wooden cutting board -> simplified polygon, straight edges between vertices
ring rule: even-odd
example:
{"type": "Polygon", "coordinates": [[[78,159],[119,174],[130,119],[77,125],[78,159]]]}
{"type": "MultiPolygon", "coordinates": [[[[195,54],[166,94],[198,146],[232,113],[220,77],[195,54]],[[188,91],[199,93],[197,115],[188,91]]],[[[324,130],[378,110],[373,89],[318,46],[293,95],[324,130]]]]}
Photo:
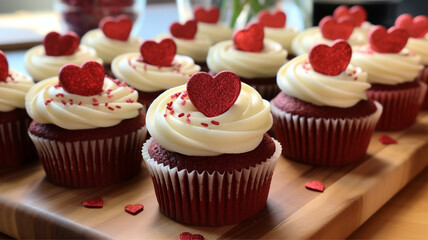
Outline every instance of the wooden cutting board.
{"type": "Polygon", "coordinates": [[[266,208],[254,218],[240,224],[221,227],[196,227],[179,224],[161,214],[158,208],[151,181],[145,166],[137,177],[121,184],[105,188],[76,190],[56,186],[47,181],[39,163],[13,170],[0,170],[0,231],[16,238],[103,238],[126,239],[177,239],[180,233],[187,232],[202,234],[206,239],[227,238],[242,238],[246,239],[259,238],[346,238],[396,193],[428,165],[428,112],[421,112],[417,123],[405,131],[386,133],[397,140],[399,144],[383,145],[378,141],[378,137],[386,132],[376,132],[370,143],[366,159],[361,163],[343,167],[325,168],[301,164],[281,158],[275,170],[270,193],[266,208]],[[90,209],[82,207],[82,201],[102,196],[105,206],[101,209],[90,209]],[[308,190],[304,188],[305,181],[322,180],[327,188],[323,193],[308,190]],[[124,211],[124,205],[141,203],[145,206],[144,211],[134,217],[124,211]]]}

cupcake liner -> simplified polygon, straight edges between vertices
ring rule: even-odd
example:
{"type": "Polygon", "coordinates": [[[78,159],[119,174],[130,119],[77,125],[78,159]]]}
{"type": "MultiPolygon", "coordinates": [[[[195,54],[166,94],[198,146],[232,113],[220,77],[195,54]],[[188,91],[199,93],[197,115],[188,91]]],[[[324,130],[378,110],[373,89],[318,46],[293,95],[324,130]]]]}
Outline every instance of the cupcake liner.
{"type": "Polygon", "coordinates": [[[296,161],[314,165],[329,166],[338,166],[357,162],[363,160],[373,132],[382,112],[382,106],[377,102],[375,102],[377,110],[372,114],[366,117],[347,119],[329,119],[309,117],[294,115],[281,110],[271,103],[271,111],[273,116],[275,136],[283,147],[282,154],[286,157],[296,161]]]}
{"type": "MultiPolygon", "coordinates": [[[[428,84],[428,66],[425,66],[419,73],[417,80],[425,83],[428,84]]],[[[428,90],[425,94],[424,101],[423,99],[422,107],[420,107],[424,110],[428,110],[428,90]]]]}
{"type": "Polygon", "coordinates": [[[427,87],[425,83],[419,82],[420,87],[417,88],[385,91],[371,90],[366,91],[368,98],[372,100],[377,101],[383,106],[383,112],[376,128],[376,130],[401,130],[411,126],[415,122],[423,101],[427,87]]]}
{"type": "Polygon", "coordinates": [[[263,99],[270,100],[277,96],[280,91],[281,91],[276,83],[276,82],[272,84],[248,84],[259,92],[263,99]]]}
{"type": "Polygon", "coordinates": [[[179,170],[177,167],[171,168],[158,163],[149,155],[148,149],[153,139],[151,138],[143,145],[142,154],[148,169],[152,178],[157,199],[161,211],[167,216],[176,221],[187,224],[205,226],[219,226],[237,223],[245,220],[255,215],[265,207],[268,195],[273,172],[281,152],[281,146],[278,141],[274,140],[276,148],[275,153],[268,159],[262,163],[248,169],[235,170],[231,172],[220,172],[216,171],[211,174],[206,171],[199,173],[196,171],[189,172],[185,169],[179,170]]]}
{"type": "Polygon", "coordinates": [[[79,188],[90,187],[99,187],[114,184],[130,178],[138,173],[140,169],[142,159],[139,152],[144,141],[147,130],[145,126],[138,130],[124,135],[112,138],[92,140],[85,140],[69,142],[56,141],[36,136],[28,132],[29,135],[36,147],[39,157],[47,176],[48,180],[56,184],[67,187],[79,188]]]}
{"type": "Polygon", "coordinates": [[[31,120],[30,118],[26,118],[20,120],[0,123],[0,168],[4,168],[20,166],[20,165],[34,161],[37,159],[37,153],[33,144],[27,134],[27,130],[31,120]]]}

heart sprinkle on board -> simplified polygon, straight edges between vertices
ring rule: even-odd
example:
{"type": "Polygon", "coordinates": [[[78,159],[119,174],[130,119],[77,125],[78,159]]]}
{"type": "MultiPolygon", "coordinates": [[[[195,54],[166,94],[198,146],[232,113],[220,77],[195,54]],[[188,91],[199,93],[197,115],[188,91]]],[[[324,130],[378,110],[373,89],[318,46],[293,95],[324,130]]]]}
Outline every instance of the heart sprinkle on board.
{"type": "Polygon", "coordinates": [[[103,199],[101,198],[96,198],[94,199],[86,200],[83,202],[83,206],[87,208],[102,208],[103,206],[103,199]]]}
{"type": "Polygon", "coordinates": [[[307,182],[305,183],[305,187],[308,189],[317,191],[322,192],[324,191],[324,186],[323,182],[315,180],[316,181],[307,182]]]}

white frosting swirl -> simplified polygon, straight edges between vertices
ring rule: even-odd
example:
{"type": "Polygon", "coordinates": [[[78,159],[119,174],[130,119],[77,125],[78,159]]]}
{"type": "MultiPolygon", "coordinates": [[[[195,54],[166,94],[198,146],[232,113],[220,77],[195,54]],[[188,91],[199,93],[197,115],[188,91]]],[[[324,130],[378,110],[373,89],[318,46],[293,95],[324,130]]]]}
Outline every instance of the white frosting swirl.
{"type": "Polygon", "coordinates": [[[374,51],[367,45],[365,46],[361,46],[353,48],[353,54],[351,59],[351,63],[361,68],[368,73],[368,82],[381,84],[394,85],[406,82],[410,82],[414,80],[423,66],[419,64],[420,60],[420,56],[412,53],[407,49],[405,48],[399,53],[378,53],[374,51]]]}
{"type": "Polygon", "coordinates": [[[9,75],[5,81],[0,81],[0,112],[8,112],[14,110],[17,108],[25,109],[25,95],[34,84],[31,78],[27,76],[13,70],[14,69],[9,69],[9,75]]]}
{"type": "Polygon", "coordinates": [[[53,124],[65,129],[73,130],[80,129],[90,129],[102,127],[110,127],[118,124],[123,120],[133,118],[137,116],[142,105],[137,102],[138,92],[127,86],[119,85],[109,78],[104,79],[103,91],[99,94],[92,96],[82,96],[66,92],[63,88],[57,85],[58,81],[58,77],[53,77],[38,83],[32,87],[26,96],[26,108],[29,116],[39,123],[46,124],[53,124]]]}
{"type": "Polygon", "coordinates": [[[292,41],[294,38],[299,32],[299,31],[293,28],[288,27],[282,28],[276,28],[264,27],[264,29],[265,37],[272,40],[279,42],[283,47],[286,50],[290,53],[294,53],[292,50],[291,45],[292,41]]]}
{"type": "Polygon", "coordinates": [[[221,41],[232,39],[233,31],[228,25],[219,22],[215,24],[210,23],[198,22],[198,32],[208,37],[212,42],[212,44],[214,44],[221,41]]]}
{"type": "Polygon", "coordinates": [[[288,95],[318,106],[326,106],[344,108],[352,107],[361,100],[368,100],[365,92],[371,85],[367,82],[367,74],[359,68],[349,65],[345,71],[336,76],[331,76],[316,72],[309,63],[307,54],[303,54],[293,59],[282,67],[278,72],[277,79],[277,83],[281,90],[288,95]]]}
{"type": "Polygon", "coordinates": [[[426,35],[427,37],[425,38],[409,38],[407,44],[406,43],[406,48],[413,52],[417,53],[421,58],[421,62],[420,63],[424,65],[428,65],[428,38],[428,34],[426,35]]]}
{"type": "Polygon", "coordinates": [[[235,49],[232,40],[223,41],[218,43],[211,47],[208,53],[207,62],[209,69],[216,73],[226,70],[232,71],[241,77],[248,78],[253,78],[274,77],[279,69],[287,60],[287,51],[283,49],[279,43],[269,39],[264,39],[264,49],[260,52],[246,52],[235,49]]]}
{"type": "Polygon", "coordinates": [[[98,62],[102,64],[102,60],[97,55],[94,49],[83,45],[80,45],[76,51],[76,52],[71,55],[65,56],[47,56],[43,45],[39,45],[34,47],[27,51],[25,55],[24,60],[25,67],[28,73],[37,81],[43,80],[47,78],[53,77],[58,75],[59,71],[64,65],[68,64],[72,64],[81,65],[85,62],[89,60],[93,60],[98,62]]]}
{"type": "Polygon", "coordinates": [[[103,33],[101,29],[93,29],[85,34],[82,38],[82,43],[86,45],[94,48],[98,56],[103,60],[104,64],[110,64],[113,59],[117,56],[125,53],[134,52],[138,51],[143,41],[139,38],[130,35],[127,41],[123,41],[107,38],[103,33]]]}
{"type": "Polygon", "coordinates": [[[208,50],[213,44],[211,40],[206,36],[200,33],[197,33],[194,39],[182,39],[176,38],[169,34],[165,34],[158,36],[155,40],[159,41],[167,37],[173,39],[176,44],[177,48],[177,54],[191,57],[195,62],[205,62],[207,57],[208,50]]]}
{"type": "Polygon", "coordinates": [[[166,67],[160,67],[152,65],[139,61],[140,53],[129,53],[118,56],[112,61],[112,70],[117,78],[123,80],[140,91],[151,92],[163,90],[178,86],[186,83],[190,76],[200,70],[200,67],[194,63],[193,59],[187,56],[175,55],[172,66],[166,67]]]}
{"type": "Polygon", "coordinates": [[[213,156],[228,153],[242,153],[250,151],[256,148],[262,140],[263,136],[272,126],[272,119],[269,102],[263,100],[258,92],[246,84],[242,83],[241,88],[241,92],[238,98],[231,108],[224,113],[215,117],[209,118],[197,110],[185,94],[186,86],[184,85],[167,90],[156,99],[149,107],[146,118],[148,131],[158,143],[170,151],[176,152],[192,156],[213,156]],[[181,93],[181,95],[174,97],[176,93],[181,93]],[[216,121],[218,125],[215,124],[211,121],[216,121]],[[206,126],[201,125],[205,122],[206,126]]]}

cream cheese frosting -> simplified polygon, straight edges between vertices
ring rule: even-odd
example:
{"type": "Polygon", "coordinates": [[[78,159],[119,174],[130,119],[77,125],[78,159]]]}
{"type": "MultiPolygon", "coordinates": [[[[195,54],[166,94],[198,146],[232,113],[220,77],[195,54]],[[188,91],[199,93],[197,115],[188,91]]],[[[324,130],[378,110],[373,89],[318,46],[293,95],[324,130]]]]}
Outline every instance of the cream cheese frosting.
{"type": "Polygon", "coordinates": [[[279,42],[288,53],[294,53],[292,50],[291,45],[292,41],[294,38],[299,32],[299,31],[295,29],[290,27],[280,28],[276,28],[266,27],[265,25],[264,29],[265,37],[272,40],[279,42]]]}
{"type": "Polygon", "coordinates": [[[365,91],[371,86],[367,81],[367,73],[363,72],[361,68],[355,67],[349,64],[345,71],[336,76],[331,76],[316,72],[311,66],[308,60],[308,55],[304,54],[293,59],[279,69],[277,76],[277,84],[282,91],[288,95],[318,106],[324,106],[346,108],[353,106],[362,100],[368,100],[365,91]]]}
{"type": "Polygon", "coordinates": [[[262,99],[259,93],[254,89],[242,82],[241,91],[235,103],[224,113],[218,116],[212,117],[207,117],[196,109],[188,97],[186,91],[186,85],[179,86],[166,91],[157,98],[150,106],[146,116],[147,128],[153,138],[167,150],[180,153],[191,156],[213,156],[228,153],[242,153],[250,151],[256,148],[260,143],[264,134],[271,128],[273,120],[270,111],[270,103],[262,99]]]}
{"type": "Polygon", "coordinates": [[[406,48],[413,52],[417,53],[421,58],[421,64],[426,65],[428,65],[428,33],[427,35],[426,33],[425,38],[409,38],[407,44],[406,43],[406,48]]]}
{"type": "Polygon", "coordinates": [[[229,26],[224,23],[219,22],[215,24],[211,23],[198,22],[198,32],[203,35],[207,36],[212,42],[212,44],[214,44],[218,42],[231,39],[233,34],[233,30],[229,26]]]}
{"type": "Polygon", "coordinates": [[[232,71],[241,77],[248,78],[255,78],[274,77],[279,69],[287,60],[287,52],[279,43],[269,39],[264,39],[264,49],[260,52],[246,52],[235,49],[232,40],[223,41],[218,43],[211,47],[208,53],[207,62],[210,71],[217,73],[226,70],[232,71]]]}
{"type": "Polygon", "coordinates": [[[211,40],[206,36],[198,32],[195,36],[195,38],[190,40],[184,39],[180,39],[168,34],[164,34],[157,37],[155,40],[160,40],[166,37],[173,39],[177,46],[177,54],[191,57],[195,62],[206,62],[207,54],[209,49],[213,44],[211,40]]]}
{"type": "Polygon", "coordinates": [[[34,84],[31,78],[18,72],[13,70],[14,69],[9,69],[9,75],[5,81],[0,81],[0,112],[8,112],[14,110],[18,108],[23,109],[25,108],[25,95],[34,84]]]}
{"type": "Polygon", "coordinates": [[[94,29],[86,33],[82,38],[82,43],[86,45],[94,48],[98,56],[103,60],[104,64],[110,64],[113,59],[117,56],[126,53],[138,51],[142,42],[140,38],[133,36],[129,36],[128,41],[122,41],[108,38],[103,34],[102,30],[98,28],[99,29],[94,29]]]}
{"type": "Polygon", "coordinates": [[[53,77],[38,83],[32,87],[26,95],[25,104],[29,116],[36,121],[43,124],[53,124],[65,129],[71,130],[84,129],[90,129],[102,127],[110,127],[118,124],[123,120],[133,118],[139,115],[139,109],[143,106],[137,102],[138,94],[135,90],[116,80],[105,77],[101,93],[93,96],[84,96],[68,93],[58,84],[58,77],[53,77]]]}
{"type": "Polygon", "coordinates": [[[43,80],[47,78],[53,77],[58,75],[59,71],[64,65],[72,63],[80,66],[80,65],[89,60],[93,60],[102,63],[102,60],[97,55],[94,49],[83,45],[80,45],[76,51],[76,52],[71,55],[65,56],[47,56],[43,45],[39,45],[34,47],[27,51],[25,55],[24,60],[25,67],[27,71],[34,79],[38,81],[43,80]]]}
{"type": "Polygon", "coordinates": [[[398,53],[378,53],[374,51],[367,45],[363,46],[353,48],[353,54],[351,59],[351,63],[361,68],[368,73],[368,82],[372,83],[392,85],[400,84],[401,83],[414,81],[423,66],[419,64],[420,60],[420,56],[410,52],[409,50],[405,48],[398,53]]]}
{"type": "Polygon", "coordinates": [[[187,56],[177,55],[176,54],[172,62],[172,66],[162,67],[152,65],[145,63],[140,60],[141,54],[139,53],[128,53],[119,56],[114,59],[112,63],[112,70],[116,77],[126,82],[130,85],[141,91],[150,92],[158,91],[167,89],[184,84],[185,84],[191,75],[200,71],[200,67],[194,63],[193,59],[187,56]]]}

